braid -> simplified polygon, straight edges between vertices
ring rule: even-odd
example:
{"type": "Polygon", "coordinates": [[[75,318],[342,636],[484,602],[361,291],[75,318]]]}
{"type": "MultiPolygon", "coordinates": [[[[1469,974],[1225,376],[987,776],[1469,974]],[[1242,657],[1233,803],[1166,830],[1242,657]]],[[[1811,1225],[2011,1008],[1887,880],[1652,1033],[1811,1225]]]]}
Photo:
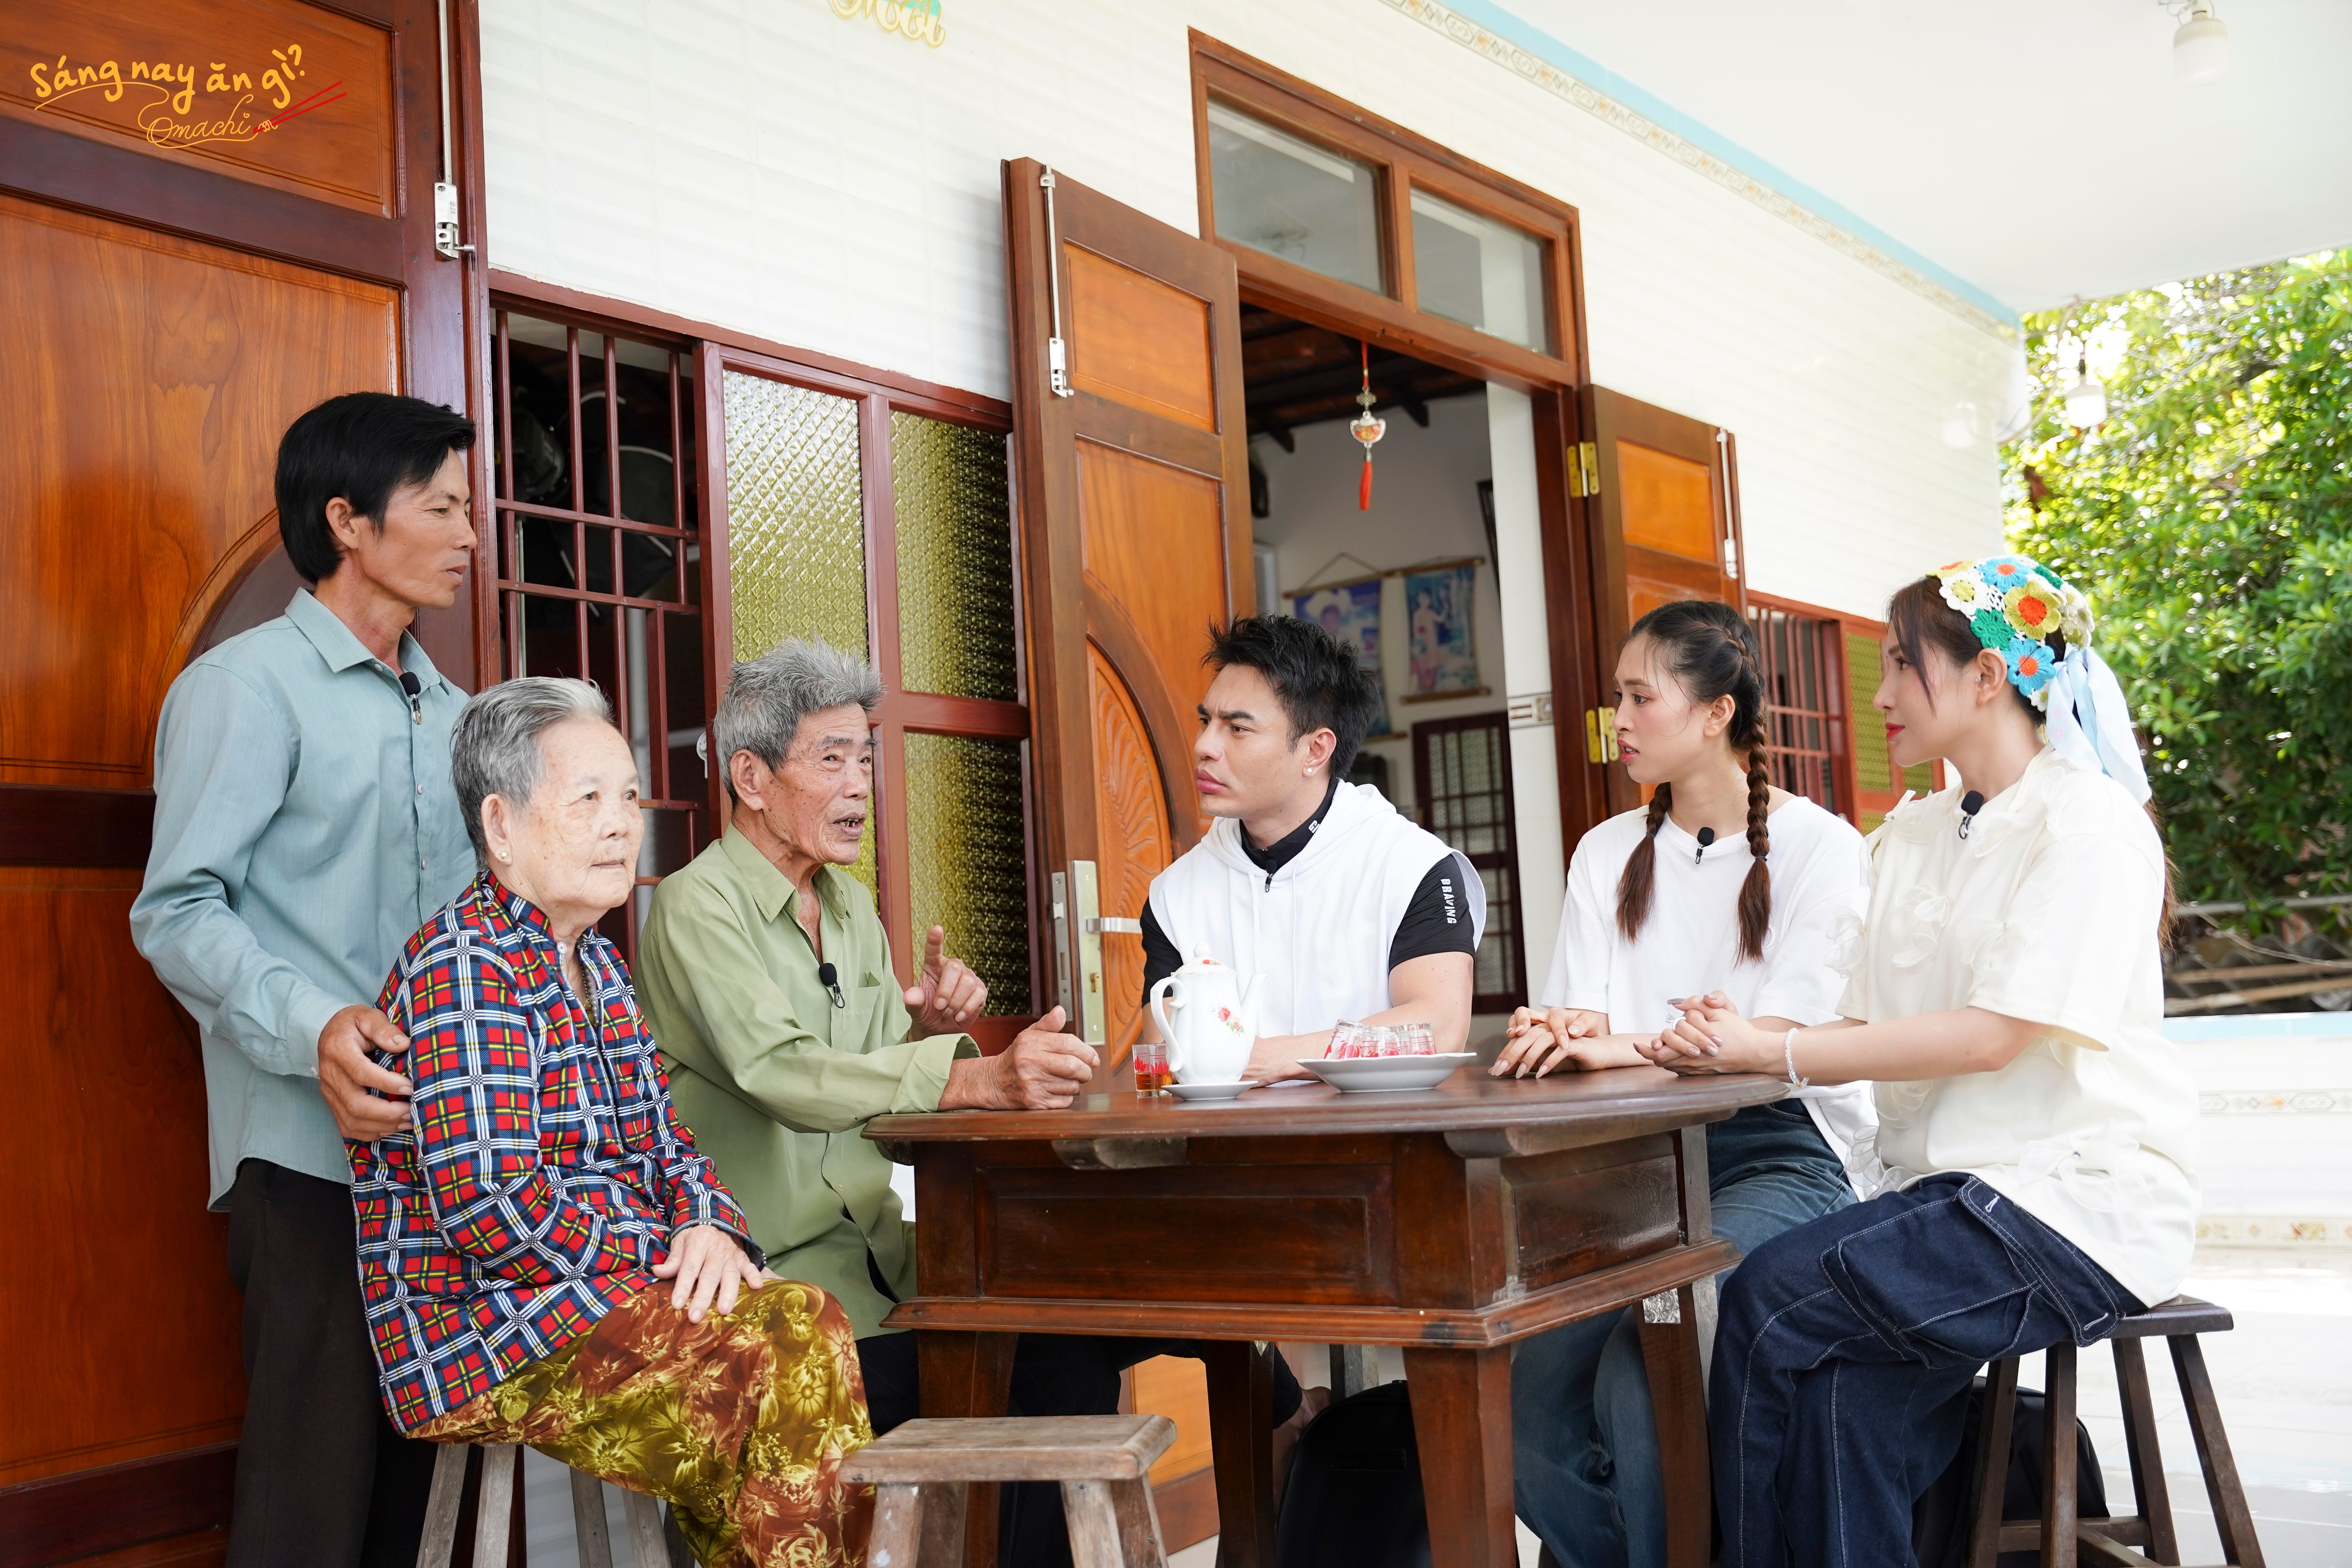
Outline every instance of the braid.
{"type": "Polygon", "coordinates": [[[1770,772],[1760,733],[1748,751],[1748,805],[1746,835],[1752,860],[1738,898],[1741,953],[1749,962],[1761,961],[1770,914],[1769,842],[1768,822],[1770,802],[1770,772]]]}
{"type": "Polygon", "coordinates": [[[1654,885],[1656,837],[1671,806],[1671,784],[1660,784],[1653,795],[1648,805],[1645,835],[1631,855],[1622,873],[1618,891],[1617,925],[1627,942],[1636,940],[1649,912],[1654,885]]]}

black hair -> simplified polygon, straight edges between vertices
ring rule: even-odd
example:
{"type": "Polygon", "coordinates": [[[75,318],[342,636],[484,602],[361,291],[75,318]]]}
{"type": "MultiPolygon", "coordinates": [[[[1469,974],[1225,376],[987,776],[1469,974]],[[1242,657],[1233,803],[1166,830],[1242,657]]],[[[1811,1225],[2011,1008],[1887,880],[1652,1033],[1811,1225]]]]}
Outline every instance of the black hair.
{"type": "Polygon", "coordinates": [[[417,398],[378,392],[356,392],[330,398],[298,416],[280,439],[274,483],[280,532],[289,559],[305,580],[315,584],[339,569],[342,554],[326,521],[326,505],[339,496],[381,532],[386,505],[396,489],[428,481],[452,451],[469,450],[477,437],[476,423],[452,410],[417,398]]]}
{"type": "Polygon", "coordinates": [[[1380,675],[1364,668],[1354,649],[1314,623],[1290,616],[1239,617],[1224,627],[1211,626],[1211,645],[1203,662],[1218,669],[1244,667],[1259,672],[1273,689],[1289,723],[1291,744],[1319,729],[1330,729],[1336,739],[1329,764],[1334,776],[1345,776],[1368,731],[1383,709],[1380,675]]]}
{"type": "MultiPolygon", "coordinates": [[[[1770,914],[1769,816],[1770,782],[1760,650],[1753,630],[1739,611],[1719,602],[1677,601],[1655,607],[1635,623],[1625,641],[1647,638],[1657,649],[1658,660],[1695,706],[1705,707],[1727,695],[1735,703],[1727,738],[1735,753],[1744,753],[1749,792],[1746,837],[1752,860],[1738,897],[1740,952],[1749,961],[1760,961],[1770,914]]],[[[1627,861],[1619,883],[1617,925],[1628,942],[1637,937],[1649,913],[1654,886],[1656,836],[1671,807],[1671,784],[1661,784],[1654,789],[1648,807],[1645,836],[1627,861]]]]}

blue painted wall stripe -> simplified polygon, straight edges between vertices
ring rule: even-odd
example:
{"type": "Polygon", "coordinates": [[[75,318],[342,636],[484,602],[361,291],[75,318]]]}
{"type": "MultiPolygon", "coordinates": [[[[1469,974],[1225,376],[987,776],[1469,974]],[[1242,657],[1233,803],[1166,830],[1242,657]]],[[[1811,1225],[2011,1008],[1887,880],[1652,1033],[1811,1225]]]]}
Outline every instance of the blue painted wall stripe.
{"type": "Polygon", "coordinates": [[[1989,292],[1953,273],[1765,160],[1741,147],[1542,30],[1486,0],[1441,0],[1453,11],[1658,124],[1665,130],[1865,242],[2012,327],[2020,323],[2018,312],[1989,292]]]}

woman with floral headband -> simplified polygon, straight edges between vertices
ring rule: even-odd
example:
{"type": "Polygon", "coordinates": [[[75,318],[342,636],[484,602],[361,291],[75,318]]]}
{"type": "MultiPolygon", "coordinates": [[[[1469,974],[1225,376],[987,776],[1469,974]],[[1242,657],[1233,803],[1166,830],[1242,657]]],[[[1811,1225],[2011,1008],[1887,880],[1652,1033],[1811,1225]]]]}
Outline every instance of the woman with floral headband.
{"type": "Polygon", "coordinates": [[[1944,757],[1961,775],[1951,788],[1898,807],[1874,837],[1870,912],[1852,942],[1837,1022],[1760,1031],[1718,994],[1700,1000],[1645,1055],[1677,1072],[1771,1072],[1799,1085],[1874,1079],[1881,1194],[1774,1237],[1749,1255],[1724,1290],[1711,1379],[1711,1438],[1725,1568],[1909,1562],[1913,1502],[1957,1451],[1970,1384],[1985,1362],[2108,1336],[2119,1318],[2177,1294],[2193,1247],[2197,1103],[2192,1079],[2160,1032],[2167,867],[2120,685],[2093,650],[2088,602],[2039,563],[2010,554],[1940,569],[1894,595],[1877,699],[1899,766],[1944,757]]]}

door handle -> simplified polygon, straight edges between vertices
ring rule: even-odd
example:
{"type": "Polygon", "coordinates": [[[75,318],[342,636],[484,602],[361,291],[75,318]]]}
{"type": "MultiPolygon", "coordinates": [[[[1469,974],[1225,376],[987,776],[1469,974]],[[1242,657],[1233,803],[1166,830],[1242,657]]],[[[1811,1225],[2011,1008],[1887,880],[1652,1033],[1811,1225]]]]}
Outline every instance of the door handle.
{"type": "Polygon", "coordinates": [[[1075,1010],[1071,1017],[1072,1031],[1087,1043],[1100,1047],[1107,1042],[1107,999],[1104,987],[1102,936],[1106,922],[1100,917],[1097,866],[1092,860],[1074,859],[1068,864],[1069,933],[1072,944],[1070,970],[1075,979],[1075,1010]]]}

